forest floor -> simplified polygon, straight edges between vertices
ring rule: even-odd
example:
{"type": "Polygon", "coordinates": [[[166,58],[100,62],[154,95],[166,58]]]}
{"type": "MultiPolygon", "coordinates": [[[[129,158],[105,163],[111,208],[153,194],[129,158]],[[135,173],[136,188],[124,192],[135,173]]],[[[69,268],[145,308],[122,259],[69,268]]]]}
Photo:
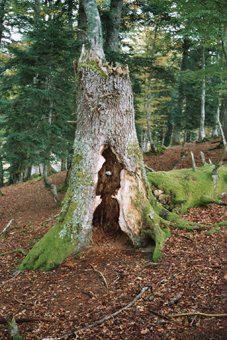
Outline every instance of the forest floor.
{"type": "MultiPolygon", "coordinates": [[[[13,219],[9,232],[5,238],[0,239],[0,340],[9,339],[4,317],[13,312],[24,340],[48,338],[57,338],[73,331],[78,332],[69,339],[115,339],[134,340],[141,339],[196,340],[227,339],[227,317],[219,316],[227,311],[227,235],[224,231],[224,227],[220,227],[220,231],[210,235],[204,230],[191,230],[173,229],[171,238],[166,242],[162,258],[153,264],[151,249],[134,250],[123,234],[96,228],[93,235],[94,247],[87,251],[69,258],[52,271],[14,271],[25,256],[17,249],[22,249],[26,254],[33,246],[54,224],[60,209],[56,207],[51,194],[45,190],[43,180],[35,183],[21,183],[0,189],[5,196],[0,197],[0,233],[12,218],[13,219]],[[139,299],[128,309],[85,331],[77,331],[121,309],[133,301],[138,295],[143,287],[149,287],[139,299]],[[194,315],[183,315],[190,312],[194,315]],[[173,313],[180,315],[172,317],[173,313]]],[[[211,204],[204,207],[194,208],[184,214],[183,218],[209,226],[214,223],[227,220],[227,207],[211,204]]],[[[207,161],[209,157],[215,164],[222,150],[210,150],[218,145],[209,142],[200,144],[185,144],[183,151],[189,153],[177,167],[192,168],[190,150],[194,153],[197,166],[201,165],[200,151],[203,151],[207,161]]],[[[161,156],[145,156],[145,164],[156,170],[171,170],[181,157],[182,145],[167,149],[161,156]]],[[[59,187],[63,184],[67,172],[61,172],[51,176],[50,180],[59,187]]],[[[60,193],[60,200],[64,198],[64,193],[60,193]]]]}

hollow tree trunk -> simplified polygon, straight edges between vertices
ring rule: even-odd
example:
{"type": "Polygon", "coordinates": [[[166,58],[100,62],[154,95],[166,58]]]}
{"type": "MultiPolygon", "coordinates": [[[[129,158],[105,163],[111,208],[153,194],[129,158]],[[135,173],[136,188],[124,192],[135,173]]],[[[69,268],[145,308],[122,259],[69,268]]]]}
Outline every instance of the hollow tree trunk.
{"type": "Polygon", "coordinates": [[[107,65],[102,65],[98,57],[94,62],[94,53],[82,50],[79,63],[77,104],[78,110],[77,115],[78,119],[74,147],[75,145],[70,183],[58,222],[31,251],[23,262],[20,268],[51,268],[62,261],[65,257],[90,247],[92,243],[92,233],[94,225],[109,225],[113,228],[120,229],[127,234],[132,243],[137,247],[143,246],[147,239],[154,238],[156,245],[155,257],[160,256],[160,250],[163,246],[166,236],[165,232],[159,227],[159,220],[148,200],[150,193],[147,184],[142,155],[138,142],[135,127],[132,89],[129,76],[128,67],[119,67],[113,68],[107,65]],[[142,229],[146,229],[145,234],[142,229]]]}

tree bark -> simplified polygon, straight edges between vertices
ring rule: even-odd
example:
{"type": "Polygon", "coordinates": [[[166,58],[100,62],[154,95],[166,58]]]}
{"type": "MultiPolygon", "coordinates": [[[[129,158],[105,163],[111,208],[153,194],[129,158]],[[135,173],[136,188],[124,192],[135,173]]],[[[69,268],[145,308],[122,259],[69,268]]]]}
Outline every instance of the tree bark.
{"type": "MultiPolygon", "coordinates": [[[[205,95],[206,91],[205,76],[204,76],[202,80],[202,86],[201,103],[201,113],[200,120],[199,137],[199,141],[203,141],[203,140],[205,137],[205,95]]],[[[205,70],[205,51],[203,46],[202,49],[202,70],[205,70]]]]}
{"type": "Polygon", "coordinates": [[[138,142],[135,127],[132,89],[127,66],[115,68],[102,64],[101,60],[94,62],[94,52],[83,50],[79,62],[79,77],[77,93],[78,120],[75,139],[75,146],[70,183],[58,222],[35,246],[27,256],[19,268],[40,268],[49,269],[55,266],[68,256],[89,248],[92,244],[92,233],[94,224],[99,226],[108,225],[116,231],[120,228],[129,238],[136,248],[143,246],[153,237],[156,244],[154,260],[161,256],[161,249],[164,245],[166,234],[159,226],[160,219],[148,201],[153,197],[147,183],[142,154],[138,142]]]}
{"type": "Polygon", "coordinates": [[[6,2],[8,1],[4,0],[1,0],[0,5],[0,47],[1,45],[1,44],[3,36],[4,29],[4,25],[5,13],[6,15],[5,10],[6,2]]]}
{"type": "Polygon", "coordinates": [[[103,45],[102,28],[101,22],[96,2],[96,0],[81,0],[84,10],[86,14],[87,22],[87,34],[90,45],[91,50],[95,51],[99,58],[103,60],[105,57],[103,49],[103,45]]]}
{"type": "Polygon", "coordinates": [[[106,39],[105,44],[105,50],[113,52],[117,52],[118,46],[120,28],[121,18],[121,14],[123,2],[123,0],[111,0],[111,2],[109,14],[109,23],[107,29],[106,39]]]}
{"type": "MultiPolygon", "coordinates": [[[[180,79],[178,89],[178,94],[176,111],[174,117],[174,122],[172,138],[172,144],[175,145],[180,144],[180,135],[183,125],[182,120],[183,122],[183,106],[185,95],[184,87],[184,83],[185,82],[180,79]]],[[[183,51],[182,54],[181,71],[185,71],[187,68],[188,53],[190,46],[190,42],[189,40],[185,38],[182,47],[183,51]]]]}
{"type": "Polygon", "coordinates": [[[78,19],[78,24],[77,37],[77,41],[81,43],[84,43],[86,40],[86,35],[85,33],[87,29],[87,20],[86,15],[82,2],[82,0],[80,0],[79,4],[78,19]]]}

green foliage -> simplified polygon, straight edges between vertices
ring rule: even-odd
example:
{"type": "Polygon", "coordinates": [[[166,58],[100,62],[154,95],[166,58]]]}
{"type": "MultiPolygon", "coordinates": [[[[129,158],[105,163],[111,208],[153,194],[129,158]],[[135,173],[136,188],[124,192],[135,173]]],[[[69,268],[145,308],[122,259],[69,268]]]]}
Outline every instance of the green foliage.
{"type": "Polygon", "coordinates": [[[26,166],[43,163],[48,164],[52,160],[54,155],[59,159],[68,156],[73,142],[74,134],[73,125],[68,123],[74,110],[75,101],[74,88],[74,78],[72,62],[74,54],[74,47],[70,32],[67,27],[65,17],[60,14],[53,18],[49,15],[48,21],[40,17],[38,23],[31,25],[30,30],[25,33],[24,44],[11,44],[8,48],[11,57],[2,63],[0,71],[2,79],[0,85],[1,97],[0,104],[1,108],[0,112],[4,118],[2,125],[4,129],[5,139],[3,150],[5,161],[11,164],[10,170],[12,183],[23,174],[26,166]]]}

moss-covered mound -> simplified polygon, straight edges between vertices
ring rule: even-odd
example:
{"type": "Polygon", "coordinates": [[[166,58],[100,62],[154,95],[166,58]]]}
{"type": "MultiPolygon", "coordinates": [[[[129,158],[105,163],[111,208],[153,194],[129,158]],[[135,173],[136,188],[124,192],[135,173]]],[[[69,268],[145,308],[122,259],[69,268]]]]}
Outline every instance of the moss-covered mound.
{"type": "Polygon", "coordinates": [[[219,170],[218,178],[214,178],[213,173],[214,168],[208,165],[200,168],[195,171],[187,169],[177,170],[166,172],[148,173],[147,175],[149,183],[151,186],[153,193],[155,193],[155,189],[159,189],[163,194],[157,195],[157,201],[161,196],[160,202],[165,202],[166,200],[167,205],[166,207],[170,210],[177,213],[185,213],[189,208],[204,205],[213,202],[217,200],[221,192],[225,192],[227,189],[227,167],[223,165],[219,170]]]}

